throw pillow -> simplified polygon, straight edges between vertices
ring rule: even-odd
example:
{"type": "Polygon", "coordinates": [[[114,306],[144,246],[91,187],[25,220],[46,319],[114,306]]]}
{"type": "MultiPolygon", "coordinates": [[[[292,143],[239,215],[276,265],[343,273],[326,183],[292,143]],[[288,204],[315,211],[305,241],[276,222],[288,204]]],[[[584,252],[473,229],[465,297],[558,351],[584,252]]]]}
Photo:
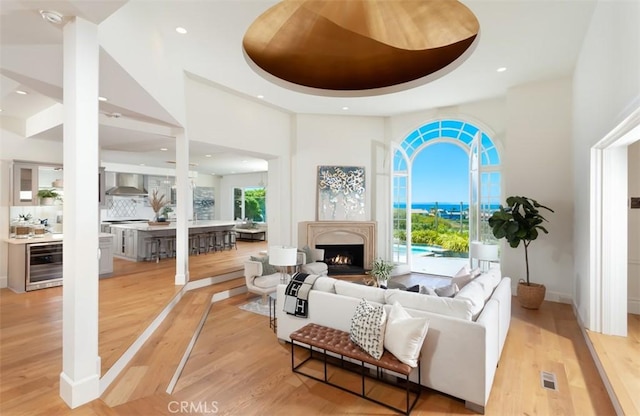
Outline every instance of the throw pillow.
{"type": "Polygon", "coordinates": [[[451,284],[451,285],[435,288],[435,293],[440,297],[453,297],[459,290],[458,286],[455,284],[451,284]]]}
{"type": "Polygon", "coordinates": [[[382,305],[376,306],[371,305],[364,298],[356,308],[355,312],[351,320],[350,335],[350,340],[376,359],[380,359],[384,351],[384,338],[386,319],[386,313],[382,305]]]}
{"type": "Polygon", "coordinates": [[[258,257],[252,256],[250,258],[251,261],[256,261],[262,263],[262,276],[269,275],[273,274],[278,272],[277,268],[269,263],[269,257],[267,256],[262,256],[258,257]]]}
{"type": "Polygon", "coordinates": [[[315,258],[314,257],[313,252],[309,246],[307,245],[305,245],[302,249],[302,250],[305,254],[306,260],[307,265],[309,263],[315,262],[315,258]]]}
{"type": "Polygon", "coordinates": [[[412,367],[417,367],[418,358],[428,330],[429,320],[423,317],[413,317],[396,301],[393,305],[389,313],[385,330],[384,343],[384,347],[397,358],[402,362],[412,367]]]}
{"type": "Polygon", "coordinates": [[[420,288],[419,293],[421,294],[425,294],[431,296],[437,296],[437,294],[433,288],[421,285],[420,288]]]}

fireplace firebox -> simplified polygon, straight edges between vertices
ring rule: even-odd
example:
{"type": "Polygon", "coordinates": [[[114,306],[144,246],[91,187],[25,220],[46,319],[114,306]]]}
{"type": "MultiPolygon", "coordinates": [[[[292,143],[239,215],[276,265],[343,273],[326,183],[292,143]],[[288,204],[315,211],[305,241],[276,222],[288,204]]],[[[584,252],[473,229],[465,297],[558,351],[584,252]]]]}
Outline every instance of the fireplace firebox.
{"type": "Polygon", "coordinates": [[[364,244],[332,244],[330,245],[315,245],[319,249],[324,249],[324,261],[328,266],[328,271],[329,275],[364,274],[364,244]]]}

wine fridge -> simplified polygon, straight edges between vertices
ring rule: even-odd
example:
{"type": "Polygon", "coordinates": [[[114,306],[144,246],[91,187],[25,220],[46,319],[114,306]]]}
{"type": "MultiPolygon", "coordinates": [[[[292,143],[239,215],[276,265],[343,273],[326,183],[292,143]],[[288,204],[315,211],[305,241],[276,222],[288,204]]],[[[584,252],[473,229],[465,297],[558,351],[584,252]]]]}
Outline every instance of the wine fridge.
{"type": "Polygon", "coordinates": [[[63,269],[63,246],[62,242],[45,242],[37,243],[27,244],[26,273],[26,291],[29,291],[62,285],[63,269]]]}

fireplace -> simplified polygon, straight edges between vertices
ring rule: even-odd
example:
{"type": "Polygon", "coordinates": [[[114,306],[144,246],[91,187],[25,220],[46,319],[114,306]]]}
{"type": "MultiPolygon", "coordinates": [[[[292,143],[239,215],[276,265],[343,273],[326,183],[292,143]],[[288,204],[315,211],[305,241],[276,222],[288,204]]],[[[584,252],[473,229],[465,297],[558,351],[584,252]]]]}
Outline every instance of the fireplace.
{"type": "Polygon", "coordinates": [[[364,274],[364,244],[320,244],[315,247],[319,249],[324,249],[324,261],[328,266],[328,271],[329,275],[364,274]]]}
{"type": "Polygon", "coordinates": [[[362,264],[359,266],[366,270],[371,269],[373,261],[376,255],[376,223],[372,221],[320,221],[310,222],[300,222],[298,225],[298,243],[300,247],[307,245],[314,248],[325,248],[325,259],[327,255],[327,246],[343,245],[346,246],[358,245],[362,247],[362,264]]]}

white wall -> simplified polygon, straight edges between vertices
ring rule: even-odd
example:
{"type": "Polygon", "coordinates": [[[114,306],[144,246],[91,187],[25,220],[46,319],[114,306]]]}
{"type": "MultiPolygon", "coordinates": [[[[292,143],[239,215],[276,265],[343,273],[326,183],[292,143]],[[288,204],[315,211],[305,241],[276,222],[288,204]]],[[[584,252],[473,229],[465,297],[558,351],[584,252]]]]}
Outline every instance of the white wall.
{"type": "Polygon", "coordinates": [[[590,149],[636,108],[640,105],[640,25],[640,2],[607,2],[599,1],[594,12],[593,18],[583,45],[574,75],[573,92],[573,171],[575,208],[574,213],[574,301],[580,318],[589,329],[596,327],[596,317],[591,314],[589,269],[590,263],[590,211],[589,207],[590,193],[590,149]]]}
{"type": "MultiPolygon", "coordinates": [[[[317,187],[317,166],[363,166],[365,170],[366,201],[365,208],[365,220],[373,220],[374,206],[388,204],[388,199],[376,194],[377,169],[374,164],[374,145],[385,145],[385,119],[380,117],[359,117],[315,115],[297,115],[294,121],[296,140],[292,164],[293,172],[292,179],[293,199],[292,222],[296,228],[299,221],[316,221],[317,187]]],[[[378,238],[378,252],[385,250],[386,241],[378,238]]],[[[378,222],[378,234],[388,226],[388,218],[384,223],[378,222]]]]}
{"type": "MultiPolygon", "coordinates": [[[[628,307],[629,313],[640,314],[640,209],[629,209],[628,222],[628,307]]],[[[633,197],[640,198],[640,140],[628,147],[628,189],[629,197],[633,197]]]]}
{"type": "MultiPolygon", "coordinates": [[[[574,211],[571,154],[571,79],[566,78],[551,81],[535,83],[510,89],[507,94],[507,116],[504,158],[504,196],[518,195],[532,198],[554,210],[554,214],[541,212],[548,222],[544,224],[549,234],[542,233],[529,246],[530,281],[543,284],[547,287],[546,300],[570,302],[572,289],[573,246],[572,216],[574,211]]],[[[514,284],[520,279],[526,279],[526,267],[524,249],[522,245],[516,249],[512,249],[503,243],[502,272],[514,279],[514,284]]]]}

